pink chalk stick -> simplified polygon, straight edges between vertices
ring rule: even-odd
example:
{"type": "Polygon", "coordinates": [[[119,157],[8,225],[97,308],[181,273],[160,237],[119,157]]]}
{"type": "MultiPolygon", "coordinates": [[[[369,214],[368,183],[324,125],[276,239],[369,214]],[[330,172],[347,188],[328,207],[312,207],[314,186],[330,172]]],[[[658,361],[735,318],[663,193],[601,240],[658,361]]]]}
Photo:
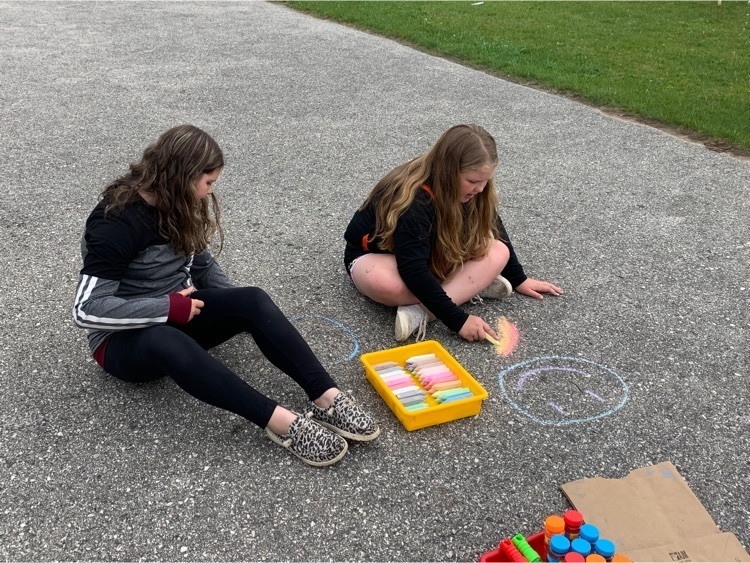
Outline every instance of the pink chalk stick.
{"type": "Polygon", "coordinates": [[[444,368],[440,371],[436,372],[422,376],[418,376],[418,379],[423,382],[428,381],[432,378],[448,373],[452,373],[449,369],[445,368],[444,368]]]}
{"type": "Polygon", "coordinates": [[[443,362],[436,362],[438,363],[431,364],[427,366],[420,367],[414,370],[414,373],[418,373],[420,375],[426,375],[432,371],[446,367],[443,362]]]}
{"type": "Polygon", "coordinates": [[[433,382],[437,379],[445,376],[449,376],[452,378],[456,377],[452,371],[448,370],[444,370],[444,371],[427,376],[421,380],[424,383],[433,382]]]}
{"type": "Polygon", "coordinates": [[[402,382],[392,385],[388,385],[389,389],[393,392],[395,392],[395,391],[403,388],[412,386],[412,382],[402,382]]]}
{"type": "Polygon", "coordinates": [[[408,377],[409,375],[408,373],[404,371],[399,371],[401,372],[396,372],[389,374],[381,376],[381,380],[387,381],[393,379],[405,377],[408,377]]]}
{"type": "Polygon", "coordinates": [[[409,377],[405,377],[401,378],[390,380],[385,384],[390,388],[394,388],[394,386],[404,384],[412,385],[414,384],[413,380],[409,377]]]}

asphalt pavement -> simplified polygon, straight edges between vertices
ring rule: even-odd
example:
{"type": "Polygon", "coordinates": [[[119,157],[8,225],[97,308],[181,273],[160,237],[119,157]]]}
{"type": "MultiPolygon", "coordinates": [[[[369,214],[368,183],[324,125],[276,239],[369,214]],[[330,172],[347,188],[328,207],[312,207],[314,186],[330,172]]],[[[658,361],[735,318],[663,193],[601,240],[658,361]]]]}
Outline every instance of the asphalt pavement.
{"type": "MultiPolygon", "coordinates": [[[[0,2],[0,168],[4,197],[0,212],[5,267],[0,282],[0,376],[0,557],[6,561],[91,560],[209,561],[272,560],[475,561],[507,535],[538,531],[545,516],[570,507],[559,485],[586,477],[623,477],[635,467],[672,461],[721,529],[734,532],[746,547],[750,542],[748,357],[750,353],[750,163],[648,127],[610,117],[591,107],[486,74],[363,32],[297,13],[282,5],[262,2],[0,2]],[[208,130],[225,151],[227,166],[217,186],[228,243],[219,260],[236,283],[264,287],[296,324],[340,384],[373,411],[384,433],[371,445],[353,445],[343,461],[329,469],[308,468],[245,420],[199,403],[167,380],[144,385],[125,384],[103,373],[89,357],[84,335],[70,317],[83,222],[105,184],[122,173],[164,129],[189,122],[208,130]],[[478,122],[495,136],[501,156],[496,178],[504,221],[527,274],[563,286],[566,295],[537,301],[522,297],[467,306],[469,311],[518,330],[518,343],[503,357],[487,343],[466,343],[440,325],[431,325],[427,337],[441,343],[489,392],[479,415],[408,433],[365,379],[359,357],[364,353],[392,348],[394,311],[361,298],[344,274],[342,233],[351,215],[378,178],[397,164],[423,152],[451,125],[478,122]]],[[[303,392],[262,358],[250,338],[236,338],[215,353],[261,391],[294,408],[303,408],[303,392]]]]}

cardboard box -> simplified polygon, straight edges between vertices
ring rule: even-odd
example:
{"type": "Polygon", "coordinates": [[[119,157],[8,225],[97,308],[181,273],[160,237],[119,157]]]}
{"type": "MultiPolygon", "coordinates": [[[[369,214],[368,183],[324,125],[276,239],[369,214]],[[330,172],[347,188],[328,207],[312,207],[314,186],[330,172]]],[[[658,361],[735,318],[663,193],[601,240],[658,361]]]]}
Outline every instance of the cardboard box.
{"type": "Polygon", "coordinates": [[[750,556],[732,533],[721,533],[715,523],[671,462],[664,462],[657,465],[636,469],[623,479],[588,478],[564,484],[561,488],[575,509],[582,513],[585,519],[598,527],[602,536],[614,541],[618,551],[637,562],[750,562],[750,556]]]}

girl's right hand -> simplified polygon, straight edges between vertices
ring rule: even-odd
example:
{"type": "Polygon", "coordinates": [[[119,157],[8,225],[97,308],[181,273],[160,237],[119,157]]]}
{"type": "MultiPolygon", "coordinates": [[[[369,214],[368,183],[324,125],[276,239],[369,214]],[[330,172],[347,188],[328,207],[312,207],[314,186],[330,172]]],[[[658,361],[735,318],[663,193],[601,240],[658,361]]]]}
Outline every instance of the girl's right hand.
{"type": "MultiPolygon", "coordinates": [[[[204,302],[202,300],[191,298],[191,309],[188,322],[201,312],[200,309],[204,306],[204,302]]],[[[177,292],[184,296],[190,298],[191,294],[195,291],[194,286],[177,292]]]]}
{"type": "Polygon", "coordinates": [[[204,301],[197,299],[191,299],[192,303],[190,315],[188,320],[192,320],[196,315],[200,314],[201,309],[204,305],[204,301]]]}
{"type": "Polygon", "coordinates": [[[481,318],[474,315],[470,315],[460,330],[459,335],[463,338],[468,341],[484,340],[486,334],[488,334],[495,339],[499,339],[499,337],[495,331],[481,318]]]}

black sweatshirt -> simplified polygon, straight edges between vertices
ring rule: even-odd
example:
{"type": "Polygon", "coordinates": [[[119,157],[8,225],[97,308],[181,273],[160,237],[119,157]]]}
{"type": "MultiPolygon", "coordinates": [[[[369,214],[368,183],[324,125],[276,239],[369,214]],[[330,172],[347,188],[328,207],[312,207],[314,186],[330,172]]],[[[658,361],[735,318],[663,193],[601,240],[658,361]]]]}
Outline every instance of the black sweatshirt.
{"type": "MultiPolygon", "coordinates": [[[[426,190],[419,190],[412,203],[399,218],[394,234],[394,254],[396,258],[399,273],[406,286],[432,314],[454,332],[459,332],[469,316],[449,298],[442,288],[441,283],[429,269],[431,250],[436,234],[436,210],[431,197],[426,190]]],[[[344,261],[346,267],[355,259],[370,252],[379,253],[389,252],[379,248],[379,239],[365,241],[374,233],[376,224],[375,213],[376,202],[372,202],[364,211],[356,211],[344,234],[346,242],[344,261]]],[[[516,256],[501,220],[498,214],[497,223],[501,238],[510,250],[510,258],[502,273],[514,288],[527,279],[522,267],[516,256]]]]}

